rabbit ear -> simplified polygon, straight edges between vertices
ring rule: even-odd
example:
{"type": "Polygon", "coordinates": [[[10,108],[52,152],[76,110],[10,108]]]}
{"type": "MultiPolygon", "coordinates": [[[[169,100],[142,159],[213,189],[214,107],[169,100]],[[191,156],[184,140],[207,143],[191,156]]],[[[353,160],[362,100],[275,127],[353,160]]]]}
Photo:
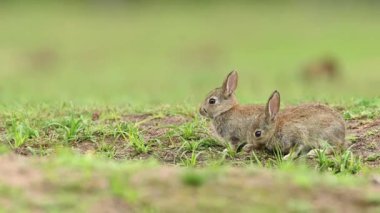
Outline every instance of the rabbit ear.
{"type": "Polygon", "coordinates": [[[236,90],[238,82],[238,75],[237,71],[233,71],[229,73],[229,74],[224,81],[222,88],[223,88],[224,93],[225,97],[227,97],[231,95],[236,90]]]}
{"type": "Polygon", "coordinates": [[[266,116],[266,120],[269,122],[274,120],[279,111],[280,107],[280,94],[277,90],[273,92],[268,101],[266,106],[266,110],[265,114],[266,116]]]}

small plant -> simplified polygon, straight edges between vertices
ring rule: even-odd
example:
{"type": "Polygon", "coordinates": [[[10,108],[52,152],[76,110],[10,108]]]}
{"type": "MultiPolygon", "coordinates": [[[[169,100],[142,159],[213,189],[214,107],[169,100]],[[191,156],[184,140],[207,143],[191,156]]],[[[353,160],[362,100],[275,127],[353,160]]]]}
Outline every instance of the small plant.
{"type": "Polygon", "coordinates": [[[168,133],[172,136],[177,136],[183,139],[184,140],[199,140],[204,137],[203,136],[207,135],[206,130],[207,132],[207,129],[203,120],[199,120],[197,118],[192,121],[181,125],[177,127],[177,126],[172,127],[172,131],[171,131],[168,133]]]}
{"type": "Polygon", "coordinates": [[[318,150],[317,153],[318,170],[321,171],[330,171],[334,173],[334,174],[341,173],[345,173],[354,174],[358,173],[361,169],[362,165],[362,163],[361,159],[355,156],[354,155],[351,151],[347,150],[345,152],[341,153],[335,153],[331,156],[327,155],[325,150],[318,150]]]}
{"type": "Polygon", "coordinates": [[[229,143],[224,144],[226,145],[226,149],[224,150],[223,151],[224,155],[229,157],[230,158],[235,158],[237,154],[236,149],[235,151],[234,147],[229,143]]]}
{"type": "MultiPolygon", "coordinates": [[[[49,126],[57,126],[62,132],[63,130],[63,137],[66,142],[70,142],[79,140],[81,138],[81,134],[85,134],[85,131],[88,125],[87,121],[81,116],[78,119],[73,116],[65,118],[62,122],[55,122],[49,123],[48,127],[49,126]]],[[[91,136],[90,135],[83,138],[81,139],[91,138],[91,136]]]]}
{"type": "Polygon", "coordinates": [[[255,152],[253,151],[252,150],[251,163],[254,163],[255,162],[258,166],[259,164],[259,167],[264,167],[262,163],[259,159],[255,152]],[[254,159],[254,162],[253,161],[254,159]]]}
{"type": "Polygon", "coordinates": [[[195,153],[197,152],[194,150],[193,150],[190,157],[186,156],[186,152],[183,153],[181,159],[182,165],[189,167],[195,167],[197,165],[198,159],[198,158],[202,152],[195,153]]]}
{"type": "Polygon", "coordinates": [[[39,136],[39,132],[36,130],[30,127],[28,123],[14,120],[13,119],[7,129],[7,133],[12,143],[11,144],[12,147],[17,148],[21,147],[27,140],[39,136]]]}
{"type": "Polygon", "coordinates": [[[116,130],[114,135],[117,137],[121,137],[129,141],[130,145],[134,148],[136,152],[141,153],[145,153],[145,154],[149,152],[150,148],[148,145],[146,145],[144,140],[136,124],[127,123],[123,123],[119,125],[118,124],[117,130],[116,130]]]}
{"type": "Polygon", "coordinates": [[[132,146],[138,153],[147,153],[149,150],[149,146],[146,145],[145,142],[140,134],[140,133],[137,127],[133,125],[130,125],[128,129],[128,135],[129,141],[132,146]]]}
{"type": "Polygon", "coordinates": [[[116,154],[116,150],[115,146],[114,146],[111,144],[106,143],[102,143],[97,149],[97,153],[98,152],[102,155],[108,158],[113,159],[115,158],[116,154]]]}
{"type": "Polygon", "coordinates": [[[280,147],[276,146],[274,150],[274,159],[270,159],[270,163],[272,167],[278,167],[282,165],[285,161],[289,162],[293,160],[293,153],[291,149],[290,153],[286,156],[288,157],[284,157],[280,147]]]}
{"type": "Polygon", "coordinates": [[[185,149],[183,150],[188,151],[189,151],[189,152],[198,150],[200,146],[201,146],[203,141],[185,141],[182,146],[181,146],[179,150],[185,149]]]}

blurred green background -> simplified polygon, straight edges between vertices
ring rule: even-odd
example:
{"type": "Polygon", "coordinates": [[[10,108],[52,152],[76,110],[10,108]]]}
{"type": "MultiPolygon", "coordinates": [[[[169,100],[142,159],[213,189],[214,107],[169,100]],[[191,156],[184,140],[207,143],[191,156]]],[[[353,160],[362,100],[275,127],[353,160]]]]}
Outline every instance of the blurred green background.
{"type": "Polygon", "coordinates": [[[372,97],[380,95],[380,4],[373,1],[285,1],[191,1],[99,1],[17,1],[0,1],[0,100],[4,103],[12,102],[69,101],[84,103],[157,104],[199,104],[210,90],[220,85],[225,75],[233,69],[238,69],[240,76],[240,84],[237,92],[241,102],[263,102],[274,89],[279,89],[285,102],[307,101],[312,100],[338,102],[360,97],[372,97]],[[340,68],[340,78],[332,80],[304,81],[301,76],[302,66],[323,56],[332,56],[338,61],[340,68]]]}

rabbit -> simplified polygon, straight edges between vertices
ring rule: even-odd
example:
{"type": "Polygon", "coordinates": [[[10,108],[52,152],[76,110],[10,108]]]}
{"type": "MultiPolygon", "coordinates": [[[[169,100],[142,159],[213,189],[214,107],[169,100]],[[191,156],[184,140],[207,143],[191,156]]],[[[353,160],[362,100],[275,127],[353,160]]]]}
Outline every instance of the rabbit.
{"type": "Polygon", "coordinates": [[[326,58],[321,58],[321,59],[312,63],[310,63],[302,69],[302,73],[303,79],[307,81],[308,82],[313,81],[324,80],[322,79],[329,80],[338,80],[338,79],[340,75],[340,67],[338,61],[332,57],[324,57],[326,58]]]}
{"type": "Polygon", "coordinates": [[[345,123],[342,117],[332,109],[325,105],[319,104],[306,104],[298,106],[286,108],[280,112],[280,92],[274,91],[270,97],[263,112],[259,115],[257,119],[252,120],[247,137],[247,145],[242,149],[247,152],[252,151],[252,149],[260,149],[264,148],[271,151],[280,150],[282,154],[287,154],[284,159],[291,158],[296,158],[304,154],[310,157],[315,157],[317,153],[317,148],[324,148],[323,143],[328,143],[329,147],[325,152],[331,152],[333,147],[342,148],[345,146],[345,123]]]}
{"type": "Polygon", "coordinates": [[[264,106],[256,105],[239,105],[234,93],[238,84],[238,75],[237,71],[233,71],[228,74],[221,87],[214,89],[209,93],[199,109],[200,114],[212,120],[212,125],[218,137],[230,143],[231,147],[236,150],[238,147],[246,141],[248,128],[250,123],[260,112],[264,110],[264,106]]]}

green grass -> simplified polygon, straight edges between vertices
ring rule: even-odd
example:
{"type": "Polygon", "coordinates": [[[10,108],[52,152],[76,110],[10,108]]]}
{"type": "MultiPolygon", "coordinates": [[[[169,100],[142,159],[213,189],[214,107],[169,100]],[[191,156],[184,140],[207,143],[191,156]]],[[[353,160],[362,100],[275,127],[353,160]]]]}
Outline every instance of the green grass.
{"type": "Polygon", "coordinates": [[[92,102],[151,105],[159,103],[186,104],[197,105],[211,89],[220,85],[224,77],[231,69],[238,69],[241,77],[238,92],[239,98],[243,103],[265,101],[274,88],[280,91],[285,102],[292,103],[306,100],[337,101],[348,100],[353,97],[372,97],[378,95],[379,62],[378,57],[380,47],[377,41],[380,31],[377,25],[380,18],[376,7],[365,4],[343,3],[339,6],[334,4],[302,2],[292,4],[234,3],[174,4],[168,6],[152,4],[121,6],[84,5],[45,3],[39,7],[33,4],[3,4],[0,10],[4,21],[0,30],[0,40],[3,48],[0,52],[0,82],[2,86],[1,100],[45,101],[70,100],[81,103],[92,102]],[[299,73],[302,65],[326,54],[336,56],[342,65],[342,79],[332,84],[328,82],[305,83],[300,80],[299,73]],[[23,33],[28,30],[28,37],[23,33]]]}
{"type": "Polygon", "coordinates": [[[13,148],[18,148],[26,143],[28,139],[34,138],[39,136],[39,134],[38,130],[36,130],[30,127],[30,126],[27,122],[19,121],[15,119],[12,119],[7,126],[7,133],[10,144],[13,148]]]}
{"type": "Polygon", "coordinates": [[[341,153],[335,153],[331,156],[326,155],[325,151],[320,149],[317,153],[318,170],[321,171],[330,171],[335,174],[340,173],[354,174],[359,173],[363,165],[360,157],[354,155],[351,151],[347,150],[345,152],[341,153]]]}

